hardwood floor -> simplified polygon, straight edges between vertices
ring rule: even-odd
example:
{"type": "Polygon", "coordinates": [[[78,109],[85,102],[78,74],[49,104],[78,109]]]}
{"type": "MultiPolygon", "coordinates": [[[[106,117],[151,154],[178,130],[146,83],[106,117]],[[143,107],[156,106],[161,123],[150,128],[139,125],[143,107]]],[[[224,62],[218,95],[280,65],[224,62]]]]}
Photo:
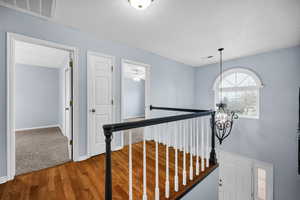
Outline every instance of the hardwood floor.
{"type": "MultiPolygon", "coordinates": [[[[0,199],[4,200],[89,200],[104,199],[104,178],[105,174],[104,165],[104,155],[100,155],[81,162],[71,162],[51,168],[38,171],[23,175],[17,176],[13,181],[0,185],[0,199]]],[[[113,199],[117,199],[121,200],[128,199],[128,146],[121,150],[112,153],[113,193],[113,199]]],[[[194,169],[194,181],[188,181],[186,187],[182,186],[182,176],[183,154],[179,152],[179,175],[180,191],[174,194],[175,153],[174,149],[170,148],[170,199],[176,199],[193,185],[203,179],[218,166],[211,166],[197,177],[195,177],[195,166],[194,169]]],[[[133,167],[134,171],[133,178],[133,189],[134,199],[142,199],[143,174],[142,157],[143,159],[142,143],[133,144],[133,167]]],[[[154,199],[155,175],[155,142],[147,142],[147,183],[148,199],[154,199]]],[[[165,185],[165,146],[160,144],[159,147],[159,172],[160,199],[164,199],[165,185]]],[[[189,154],[186,159],[187,167],[187,177],[189,177],[189,154]]],[[[194,166],[196,158],[194,157],[194,166]]]]}

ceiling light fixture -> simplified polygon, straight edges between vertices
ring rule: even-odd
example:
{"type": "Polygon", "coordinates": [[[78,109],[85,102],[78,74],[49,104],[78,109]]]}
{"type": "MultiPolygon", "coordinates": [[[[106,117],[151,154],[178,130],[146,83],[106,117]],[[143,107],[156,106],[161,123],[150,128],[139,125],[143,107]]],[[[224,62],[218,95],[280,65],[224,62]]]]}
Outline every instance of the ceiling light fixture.
{"type": "Polygon", "coordinates": [[[143,10],[150,6],[150,4],[155,0],[128,0],[129,4],[136,9],[141,10],[143,10]]]}
{"type": "Polygon", "coordinates": [[[220,103],[217,104],[217,109],[215,117],[216,137],[218,138],[220,145],[222,144],[223,140],[225,140],[230,134],[232,130],[234,120],[238,118],[238,115],[233,111],[229,111],[231,110],[227,109],[227,104],[223,102],[223,93],[222,89],[223,85],[223,64],[222,53],[224,49],[225,48],[223,48],[218,49],[218,50],[220,54],[220,75],[219,73],[220,81],[220,88],[219,93],[220,97],[220,103]]]}

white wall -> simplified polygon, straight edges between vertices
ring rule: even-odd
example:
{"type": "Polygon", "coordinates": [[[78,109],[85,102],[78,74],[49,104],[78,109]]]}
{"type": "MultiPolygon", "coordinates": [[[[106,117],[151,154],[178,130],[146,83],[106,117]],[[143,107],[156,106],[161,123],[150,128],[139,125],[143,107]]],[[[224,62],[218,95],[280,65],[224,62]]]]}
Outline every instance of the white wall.
{"type": "Polygon", "coordinates": [[[59,68],[59,94],[58,99],[59,97],[58,114],[58,123],[60,127],[63,134],[66,135],[65,130],[65,126],[64,122],[65,114],[64,115],[65,109],[65,69],[63,68],[59,68]]]}
{"type": "MultiPolygon", "coordinates": [[[[195,69],[191,67],[154,54],[150,52],[109,41],[99,40],[88,34],[68,27],[21,13],[6,8],[0,7],[0,177],[6,175],[6,166],[7,161],[6,154],[6,126],[7,122],[6,117],[6,77],[6,32],[12,32],[36,38],[76,47],[79,49],[79,108],[80,112],[79,129],[79,142],[78,151],[81,157],[87,154],[87,80],[87,59],[86,55],[88,50],[106,54],[116,56],[116,61],[114,73],[115,78],[113,86],[115,98],[116,117],[116,121],[120,121],[121,107],[121,59],[125,59],[140,62],[151,65],[150,103],[157,106],[182,107],[193,107],[194,99],[194,77],[195,69]]],[[[117,145],[121,142],[120,137],[115,136],[114,141],[117,145]]]]}
{"type": "Polygon", "coordinates": [[[219,173],[219,169],[217,168],[210,174],[201,182],[197,185],[190,191],[184,196],[183,195],[182,200],[218,200],[218,191],[219,173]]]}
{"type": "Polygon", "coordinates": [[[55,68],[50,68],[16,64],[15,95],[15,102],[16,116],[15,120],[16,125],[16,129],[25,129],[37,127],[56,125],[59,124],[59,70],[55,68]]]}
{"type": "Polygon", "coordinates": [[[124,102],[124,118],[126,119],[140,117],[144,117],[145,115],[145,80],[135,81],[132,79],[128,78],[124,78],[124,84],[123,88],[124,88],[123,94],[124,102]]]}
{"type": "MultiPolygon", "coordinates": [[[[264,86],[261,90],[260,103],[260,119],[249,119],[241,118],[236,120],[231,134],[223,143],[222,150],[235,153],[251,158],[274,164],[274,200],[282,200],[286,199],[293,200],[299,200],[300,194],[300,179],[297,175],[297,151],[298,145],[297,140],[298,106],[298,100],[300,81],[300,46],[290,48],[282,49],[261,54],[245,57],[224,62],[224,69],[229,69],[235,67],[243,67],[254,71],[259,75],[263,82],[264,86]]],[[[214,101],[213,84],[216,77],[217,77],[219,68],[218,64],[214,64],[197,68],[195,75],[196,80],[195,91],[197,96],[196,101],[199,108],[213,108],[214,101]]]]}

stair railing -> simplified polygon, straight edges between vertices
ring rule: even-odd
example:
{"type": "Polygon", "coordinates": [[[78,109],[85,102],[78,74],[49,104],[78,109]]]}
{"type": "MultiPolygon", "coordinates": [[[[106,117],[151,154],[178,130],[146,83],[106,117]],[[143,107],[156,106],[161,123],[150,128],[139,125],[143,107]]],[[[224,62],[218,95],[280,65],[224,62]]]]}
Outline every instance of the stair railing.
{"type": "MultiPolygon", "coordinates": [[[[150,106],[150,110],[160,110],[181,112],[185,112],[185,114],[149,119],[133,122],[127,122],[103,125],[106,146],[105,163],[105,200],[112,200],[112,150],[111,145],[113,133],[121,131],[129,130],[129,199],[133,200],[132,189],[132,164],[131,129],[147,127],[146,132],[149,133],[149,127],[153,127],[155,131],[154,137],[155,145],[155,157],[156,161],[155,166],[156,175],[155,180],[155,200],[159,200],[159,173],[158,144],[161,140],[159,133],[159,126],[163,126],[167,129],[163,134],[164,137],[163,142],[166,146],[166,172],[165,193],[165,197],[169,199],[170,193],[169,170],[169,147],[174,147],[175,151],[175,166],[174,187],[174,191],[177,192],[179,187],[178,172],[178,149],[183,151],[183,170],[182,172],[183,176],[182,185],[187,185],[187,179],[193,180],[194,176],[193,162],[194,162],[193,156],[196,156],[196,176],[207,167],[210,165],[216,165],[217,161],[215,149],[215,111],[209,110],[186,109],[176,108],[158,107],[150,106]],[[190,160],[189,177],[187,177],[186,160],[186,154],[189,153],[190,160]],[[172,133],[175,134],[174,140],[171,141],[169,126],[172,122],[173,128],[172,133]],[[205,123],[204,118],[210,117],[210,121],[205,123]],[[209,138],[209,133],[211,133],[211,137],[209,138]],[[198,141],[201,137],[201,143],[198,141]],[[209,139],[211,144],[209,148],[209,139]]],[[[144,133],[143,150],[143,200],[147,200],[146,161],[146,133],[144,133]]]]}

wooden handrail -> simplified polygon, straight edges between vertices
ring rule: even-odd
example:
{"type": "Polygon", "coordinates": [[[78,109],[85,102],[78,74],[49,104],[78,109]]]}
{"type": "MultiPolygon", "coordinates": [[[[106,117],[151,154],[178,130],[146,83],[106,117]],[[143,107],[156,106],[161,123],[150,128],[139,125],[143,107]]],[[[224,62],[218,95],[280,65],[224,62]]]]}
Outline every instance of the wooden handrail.
{"type": "Polygon", "coordinates": [[[111,166],[112,168],[111,161],[111,144],[113,132],[122,131],[131,129],[151,126],[161,124],[178,121],[211,115],[211,129],[212,127],[211,149],[209,161],[210,164],[213,165],[217,164],[217,161],[215,149],[215,111],[209,110],[186,109],[182,108],[155,107],[151,105],[150,110],[156,109],[157,110],[179,111],[182,112],[190,112],[190,114],[177,115],[173,116],[164,117],[149,119],[133,122],[128,122],[109,124],[103,125],[104,134],[105,136],[106,149],[105,162],[106,160],[105,167],[105,200],[112,200],[112,171],[111,166]]]}

